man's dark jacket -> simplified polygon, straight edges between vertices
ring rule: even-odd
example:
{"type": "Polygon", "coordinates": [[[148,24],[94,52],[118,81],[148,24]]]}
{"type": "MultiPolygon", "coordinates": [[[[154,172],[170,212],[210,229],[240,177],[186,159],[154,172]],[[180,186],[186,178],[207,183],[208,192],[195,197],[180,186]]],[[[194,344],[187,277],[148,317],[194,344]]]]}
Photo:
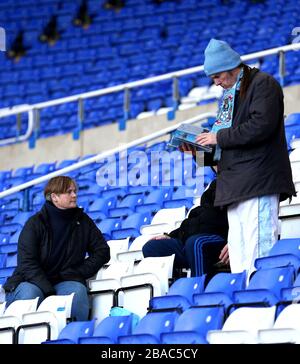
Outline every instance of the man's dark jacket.
{"type": "MultiPolygon", "coordinates": [[[[21,232],[18,243],[18,264],[13,274],[4,285],[5,292],[12,291],[23,281],[29,282],[38,286],[46,296],[56,293],[47,275],[47,263],[51,254],[52,243],[51,230],[46,206],[44,205],[42,209],[28,220],[21,232]]],[[[70,232],[65,251],[65,257],[60,268],[59,281],[78,281],[86,286],[86,280],[94,275],[110,258],[110,250],[102,234],[88,215],[84,213],[82,209],[77,208],[70,226],[70,232]],[[86,253],[88,253],[88,257],[86,259],[86,253]]]]}
{"type": "Polygon", "coordinates": [[[271,76],[254,68],[250,72],[250,84],[244,99],[237,95],[234,110],[234,115],[231,127],[219,130],[217,134],[217,141],[222,151],[220,160],[218,164],[218,170],[215,206],[223,206],[260,196],[266,195],[279,194],[281,201],[295,194],[284,128],[284,114],[283,93],[279,83],[271,76]]]}
{"type": "Polygon", "coordinates": [[[228,230],[227,209],[225,208],[215,207],[214,205],[216,186],[216,180],[213,180],[201,197],[201,205],[192,209],[189,214],[189,216],[183,221],[178,229],[174,230],[168,234],[172,238],[178,238],[184,243],[190,236],[198,234],[209,234],[218,235],[222,237],[226,242],[227,238],[228,230]]]}

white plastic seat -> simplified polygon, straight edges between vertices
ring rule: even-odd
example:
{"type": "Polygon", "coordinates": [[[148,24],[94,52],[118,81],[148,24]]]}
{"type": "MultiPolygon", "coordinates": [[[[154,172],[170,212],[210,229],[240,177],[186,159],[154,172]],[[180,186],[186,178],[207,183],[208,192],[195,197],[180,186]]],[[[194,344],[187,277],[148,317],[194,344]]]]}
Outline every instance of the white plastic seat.
{"type": "Polygon", "coordinates": [[[147,312],[149,305],[149,301],[152,296],[159,296],[164,295],[168,292],[169,286],[169,279],[172,275],[174,260],[175,254],[165,257],[151,257],[145,258],[134,268],[134,274],[121,278],[121,288],[117,293],[118,305],[123,307],[135,313],[140,317],[143,317],[147,312]]]}
{"type": "Polygon", "coordinates": [[[129,240],[130,238],[128,237],[124,239],[115,240],[111,240],[107,241],[108,246],[109,244],[110,250],[110,257],[111,255],[110,261],[106,264],[109,265],[118,260],[117,257],[118,253],[125,252],[129,251],[128,250],[129,240]]]}
{"type": "Polygon", "coordinates": [[[128,261],[137,261],[143,259],[142,247],[143,247],[145,243],[149,241],[155,235],[151,235],[145,234],[146,235],[141,235],[134,239],[134,240],[129,247],[128,251],[126,252],[121,252],[117,253],[117,260],[121,262],[128,261]]]}
{"type": "Polygon", "coordinates": [[[122,262],[117,261],[104,268],[99,270],[96,276],[95,280],[106,279],[115,279],[120,280],[120,276],[128,275],[133,273],[133,262],[128,261],[122,262]]]}
{"type": "Polygon", "coordinates": [[[185,206],[174,208],[167,208],[159,210],[154,216],[150,224],[141,226],[140,231],[142,235],[154,235],[161,234],[165,232],[169,232],[177,228],[180,223],[185,219],[186,215],[186,211],[185,206]]]}
{"type": "Polygon", "coordinates": [[[110,314],[110,310],[114,303],[114,295],[117,289],[121,288],[121,277],[125,277],[129,275],[133,274],[134,267],[134,261],[129,261],[125,262],[117,262],[113,263],[104,270],[98,272],[96,280],[89,280],[90,295],[92,296],[92,300],[91,319],[95,319],[95,327],[106,317],[110,314]]]}
{"type": "Polygon", "coordinates": [[[61,330],[65,327],[67,320],[71,318],[71,312],[74,295],[74,292],[69,295],[55,295],[46,297],[41,303],[36,311],[37,312],[28,313],[23,315],[23,323],[18,329],[18,343],[27,344],[38,344],[49,339],[53,340],[57,338],[61,330]]]}
{"type": "Polygon", "coordinates": [[[151,239],[154,235],[143,234],[134,239],[134,240],[131,244],[129,248],[129,251],[135,250],[133,251],[141,250],[145,243],[151,239]]]}
{"type": "Polygon", "coordinates": [[[0,304],[0,317],[4,314],[6,306],[6,301],[2,302],[0,304]]]}
{"type": "Polygon", "coordinates": [[[291,343],[300,344],[300,304],[292,304],[283,309],[283,310],[278,316],[274,324],[273,328],[258,331],[258,339],[259,343],[291,343]]]}
{"type": "Polygon", "coordinates": [[[117,259],[121,262],[128,261],[132,261],[134,262],[142,260],[144,258],[142,250],[129,250],[126,252],[122,252],[117,254],[117,259]]]}
{"type": "Polygon", "coordinates": [[[92,297],[91,304],[91,319],[95,319],[95,328],[105,317],[109,316],[110,310],[114,303],[114,295],[117,289],[118,289],[122,286],[119,281],[115,279],[107,279],[101,280],[94,280],[89,282],[90,292],[92,297]]]}
{"type": "Polygon", "coordinates": [[[300,197],[298,193],[297,197],[293,197],[290,204],[289,199],[288,199],[280,203],[279,212],[279,216],[281,223],[281,228],[280,233],[281,239],[286,238],[296,238],[300,237],[300,220],[299,216],[300,212],[300,197]]]}
{"type": "Polygon", "coordinates": [[[211,344],[254,344],[258,342],[258,338],[257,336],[258,330],[271,328],[274,322],[276,309],[276,305],[271,307],[241,307],[232,312],[225,322],[223,326],[222,330],[212,330],[207,333],[207,341],[211,344]]]}
{"type": "Polygon", "coordinates": [[[7,328],[9,329],[0,331],[0,343],[4,343],[9,344],[14,342],[14,338],[15,330],[17,330],[19,326],[23,324],[23,316],[24,314],[36,311],[37,306],[39,297],[34,299],[22,300],[18,300],[11,303],[6,309],[3,314],[0,318],[0,328],[2,329],[7,328]],[[13,329],[8,328],[13,328],[13,329]]]}

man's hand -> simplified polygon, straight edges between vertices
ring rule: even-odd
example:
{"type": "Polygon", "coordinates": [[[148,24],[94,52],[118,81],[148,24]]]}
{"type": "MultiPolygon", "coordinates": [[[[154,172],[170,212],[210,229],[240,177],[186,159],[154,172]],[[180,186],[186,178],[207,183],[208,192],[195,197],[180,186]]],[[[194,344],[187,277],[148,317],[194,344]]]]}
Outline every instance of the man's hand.
{"type": "Polygon", "coordinates": [[[181,152],[190,153],[193,155],[195,155],[196,151],[196,148],[191,145],[186,143],[182,143],[179,147],[179,149],[181,152]]]}
{"type": "Polygon", "coordinates": [[[207,133],[203,133],[199,134],[196,138],[196,142],[201,145],[215,145],[217,144],[217,140],[216,135],[217,134],[209,132],[207,133]]]}
{"type": "Polygon", "coordinates": [[[167,239],[171,239],[171,237],[167,235],[163,234],[163,235],[154,236],[154,237],[150,239],[152,240],[156,240],[167,239]]]}
{"type": "Polygon", "coordinates": [[[229,259],[228,244],[226,244],[222,250],[219,256],[220,261],[224,264],[229,264],[229,259]]]}

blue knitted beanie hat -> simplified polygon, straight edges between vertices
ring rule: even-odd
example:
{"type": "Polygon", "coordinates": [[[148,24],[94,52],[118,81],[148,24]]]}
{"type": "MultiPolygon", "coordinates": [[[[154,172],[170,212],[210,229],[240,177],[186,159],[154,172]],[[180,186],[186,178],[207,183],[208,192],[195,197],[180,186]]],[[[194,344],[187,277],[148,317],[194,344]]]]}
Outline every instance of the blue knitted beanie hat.
{"type": "Polygon", "coordinates": [[[225,71],[228,71],[233,69],[240,65],[242,62],[240,55],[229,46],[227,42],[215,39],[211,39],[205,50],[204,70],[207,76],[208,76],[225,71]]]}

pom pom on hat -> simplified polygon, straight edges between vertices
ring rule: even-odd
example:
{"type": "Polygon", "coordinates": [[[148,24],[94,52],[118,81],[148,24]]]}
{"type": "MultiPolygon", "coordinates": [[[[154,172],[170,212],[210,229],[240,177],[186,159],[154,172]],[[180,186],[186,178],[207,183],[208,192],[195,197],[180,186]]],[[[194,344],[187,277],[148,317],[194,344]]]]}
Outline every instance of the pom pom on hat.
{"type": "Polygon", "coordinates": [[[229,46],[227,42],[215,39],[211,39],[206,48],[204,54],[205,54],[204,69],[207,76],[222,72],[231,70],[239,66],[242,62],[240,55],[229,46]]]}

